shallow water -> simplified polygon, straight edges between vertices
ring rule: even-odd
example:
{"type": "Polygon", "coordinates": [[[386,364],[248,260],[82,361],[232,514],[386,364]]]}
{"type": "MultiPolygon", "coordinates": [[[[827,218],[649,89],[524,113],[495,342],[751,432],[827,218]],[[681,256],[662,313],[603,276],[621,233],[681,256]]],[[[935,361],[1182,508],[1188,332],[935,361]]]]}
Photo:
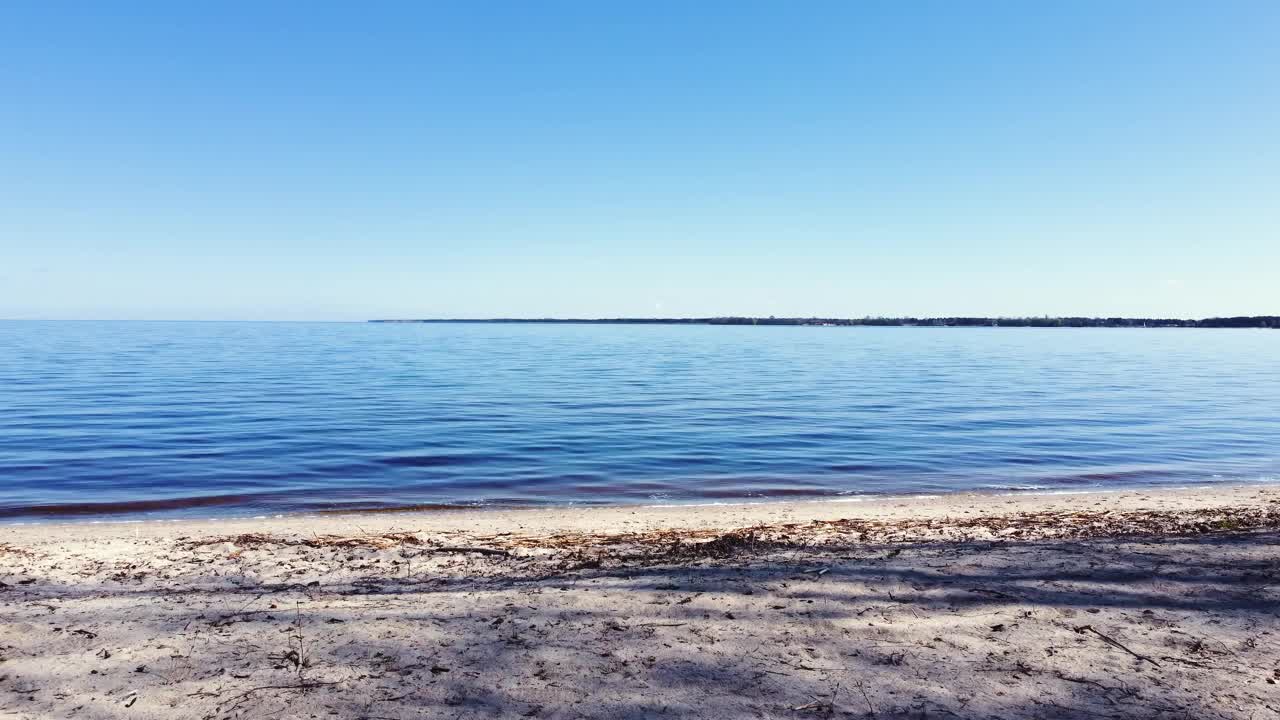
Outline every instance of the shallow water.
{"type": "Polygon", "coordinates": [[[984,489],[1069,490],[1172,484],[1268,481],[1280,478],[1280,331],[1181,329],[874,328],[484,324],[0,322],[0,518],[225,515],[429,505],[617,504],[813,498],[984,489]]]}

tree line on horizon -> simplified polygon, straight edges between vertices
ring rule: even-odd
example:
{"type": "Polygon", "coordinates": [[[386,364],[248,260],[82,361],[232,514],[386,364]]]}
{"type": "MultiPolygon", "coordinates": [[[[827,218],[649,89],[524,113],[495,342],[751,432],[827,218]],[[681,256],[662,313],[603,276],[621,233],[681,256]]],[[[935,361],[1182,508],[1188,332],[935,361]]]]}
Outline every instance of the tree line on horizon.
{"type": "Polygon", "coordinates": [[[906,317],[874,317],[852,318],[719,316],[703,318],[600,318],[594,319],[540,318],[440,319],[382,319],[369,321],[383,323],[553,323],[627,324],[767,325],[784,326],[850,326],[955,327],[1100,327],[1147,328],[1280,328],[1280,316],[1248,316],[1218,317],[1201,319],[1098,317],[939,317],[926,318],[906,317]]]}
{"type": "Polygon", "coordinates": [[[853,319],[795,318],[756,318],[734,317],[709,319],[710,324],[769,324],[792,325],[878,326],[971,327],[1117,327],[1140,328],[1181,327],[1222,328],[1280,328],[1280,316],[1244,316],[1204,319],[1097,317],[957,317],[924,318],[908,317],[872,317],[853,319]]]}

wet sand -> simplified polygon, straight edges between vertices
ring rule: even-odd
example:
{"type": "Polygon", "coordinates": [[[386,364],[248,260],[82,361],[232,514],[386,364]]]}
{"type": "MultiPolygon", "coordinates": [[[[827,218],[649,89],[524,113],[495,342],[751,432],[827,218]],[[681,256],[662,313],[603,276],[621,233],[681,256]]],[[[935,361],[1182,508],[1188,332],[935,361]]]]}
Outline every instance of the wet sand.
{"type": "Polygon", "coordinates": [[[1262,485],[1067,495],[966,495],[837,503],[370,514],[130,524],[50,524],[0,527],[0,718],[363,718],[959,717],[1280,718],[1280,487],[1262,485]]]}

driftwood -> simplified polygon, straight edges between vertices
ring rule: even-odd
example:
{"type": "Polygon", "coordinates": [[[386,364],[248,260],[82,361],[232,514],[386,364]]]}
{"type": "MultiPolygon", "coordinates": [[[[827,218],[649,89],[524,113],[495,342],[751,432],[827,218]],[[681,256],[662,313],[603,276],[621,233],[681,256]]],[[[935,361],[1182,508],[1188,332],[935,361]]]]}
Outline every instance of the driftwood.
{"type": "Polygon", "coordinates": [[[509,551],[498,549],[479,547],[445,546],[439,547],[429,547],[424,550],[428,552],[453,553],[475,553],[479,554],[506,557],[510,555],[509,551]]]}
{"type": "Polygon", "coordinates": [[[1140,660],[1148,662],[1157,668],[1161,667],[1159,663],[1147,656],[1138,653],[1129,648],[1113,638],[1097,630],[1090,625],[1084,625],[1075,628],[1075,631],[1079,633],[1090,632],[1109,644],[1127,653],[1140,660]]]}

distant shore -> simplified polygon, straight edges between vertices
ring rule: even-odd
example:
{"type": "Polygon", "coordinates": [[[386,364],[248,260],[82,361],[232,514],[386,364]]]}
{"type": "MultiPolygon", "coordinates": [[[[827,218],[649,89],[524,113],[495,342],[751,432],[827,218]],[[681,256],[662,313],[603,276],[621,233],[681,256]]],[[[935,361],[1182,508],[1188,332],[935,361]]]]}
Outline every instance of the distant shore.
{"type": "Polygon", "coordinates": [[[580,718],[716,717],[1263,717],[1280,703],[1280,565],[1280,486],[1257,485],[1037,495],[962,494],[858,501],[346,515],[130,524],[0,526],[0,713],[7,717],[347,717],[391,719],[426,717],[580,718]]]}
{"type": "Polygon", "coordinates": [[[1243,316],[1196,319],[1099,317],[936,317],[926,318],[904,317],[825,318],[815,317],[772,317],[723,316],[719,317],[689,318],[488,318],[462,319],[427,318],[419,319],[371,319],[369,323],[482,323],[533,324],[708,325],[882,327],[1025,327],[1048,328],[1068,327],[1163,328],[1247,328],[1280,329],[1280,316],[1243,316]]]}

